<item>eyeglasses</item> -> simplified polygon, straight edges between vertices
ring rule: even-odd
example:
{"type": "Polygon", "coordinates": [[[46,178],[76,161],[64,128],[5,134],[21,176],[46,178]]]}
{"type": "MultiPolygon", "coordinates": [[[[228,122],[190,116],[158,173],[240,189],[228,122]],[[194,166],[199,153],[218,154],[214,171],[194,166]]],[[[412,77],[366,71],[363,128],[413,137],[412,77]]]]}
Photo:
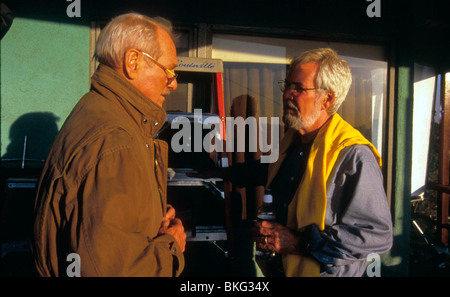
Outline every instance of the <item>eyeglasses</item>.
{"type": "Polygon", "coordinates": [[[287,90],[291,91],[295,91],[294,90],[299,93],[303,93],[304,91],[313,90],[321,90],[318,88],[303,88],[300,83],[292,82],[287,81],[289,80],[281,80],[277,82],[281,91],[284,92],[287,90]]]}
{"type": "Polygon", "coordinates": [[[167,68],[161,64],[155,59],[152,56],[145,52],[142,52],[143,55],[147,57],[151,60],[158,66],[163,70],[173,76],[169,77],[166,74],[167,78],[167,85],[168,85],[175,80],[178,76],[175,72],[167,68]]]}

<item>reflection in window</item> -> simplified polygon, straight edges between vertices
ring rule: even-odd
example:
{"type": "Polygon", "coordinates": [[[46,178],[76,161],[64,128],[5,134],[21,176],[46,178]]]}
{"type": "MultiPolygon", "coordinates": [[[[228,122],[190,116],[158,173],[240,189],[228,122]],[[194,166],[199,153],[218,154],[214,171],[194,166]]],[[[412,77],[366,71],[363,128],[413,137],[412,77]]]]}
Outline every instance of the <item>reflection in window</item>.
{"type": "MultiPolygon", "coordinates": [[[[193,96],[193,90],[194,86],[192,82],[185,80],[183,74],[178,73],[179,76],[177,80],[177,89],[171,92],[172,93],[168,96],[163,104],[163,108],[167,111],[173,111],[192,112],[193,96]]],[[[177,37],[176,45],[177,53],[177,57],[189,57],[194,55],[194,51],[192,41],[193,30],[190,28],[177,27],[175,29],[177,37]]]]}

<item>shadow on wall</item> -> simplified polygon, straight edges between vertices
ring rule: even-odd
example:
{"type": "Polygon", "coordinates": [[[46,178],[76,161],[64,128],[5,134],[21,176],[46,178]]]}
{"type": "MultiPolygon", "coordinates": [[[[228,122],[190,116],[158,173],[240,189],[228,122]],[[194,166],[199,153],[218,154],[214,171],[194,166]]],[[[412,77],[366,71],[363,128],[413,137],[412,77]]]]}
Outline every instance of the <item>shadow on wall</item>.
{"type": "Polygon", "coordinates": [[[31,252],[28,245],[32,232],[33,224],[34,202],[37,181],[40,175],[44,161],[53,142],[58,132],[57,121],[60,119],[50,112],[33,112],[21,116],[11,125],[9,136],[10,141],[6,153],[2,156],[1,163],[0,225],[0,276],[36,276],[31,252]]]}
{"type": "Polygon", "coordinates": [[[58,132],[57,121],[60,119],[50,112],[33,112],[21,116],[11,126],[9,135],[10,143],[7,148],[6,152],[2,157],[2,166],[7,167],[18,168],[41,166],[46,157],[51,146],[58,132]]]}
{"type": "Polygon", "coordinates": [[[10,10],[4,3],[0,3],[1,7],[0,14],[0,39],[2,39],[6,34],[13,23],[14,17],[13,13],[10,10]]]}

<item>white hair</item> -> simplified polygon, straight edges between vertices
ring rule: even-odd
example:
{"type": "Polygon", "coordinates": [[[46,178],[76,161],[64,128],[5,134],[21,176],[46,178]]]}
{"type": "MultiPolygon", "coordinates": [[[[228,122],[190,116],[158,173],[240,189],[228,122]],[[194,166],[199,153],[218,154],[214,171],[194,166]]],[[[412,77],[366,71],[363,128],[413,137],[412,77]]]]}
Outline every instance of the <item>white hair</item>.
{"type": "Polygon", "coordinates": [[[139,50],[147,52],[157,59],[161,56],[157,33],[157,28],[159,27],[165,30],[172,38],[175,42],[176,38],[173,31],[171,22],[163,18],[151,18],[141,14],[135,13],[127,13],[113,18],[102,30],[97,41],[95,51],[94,57],[100,63],[115,68],[119,67],[126,51],[131,48],[135,48],[139,50]]]}
{"type": "Polygon", "coordinates": [[[335,95],[335,101],[328,109],[328,113],[332,114],[336,113],[342,103],[345,99],[352,82],[351,68],[346,61],[340,58],[336,52],[330,48],[321,48],[317,49],[311,50],[302,53],[292,59],[290,66],[290,70],[294,69],[296,65],[303,64],[311,62],[315,62],[319,64],[317,75],[315,82],[317,88],[331,92],[335,95]]]}

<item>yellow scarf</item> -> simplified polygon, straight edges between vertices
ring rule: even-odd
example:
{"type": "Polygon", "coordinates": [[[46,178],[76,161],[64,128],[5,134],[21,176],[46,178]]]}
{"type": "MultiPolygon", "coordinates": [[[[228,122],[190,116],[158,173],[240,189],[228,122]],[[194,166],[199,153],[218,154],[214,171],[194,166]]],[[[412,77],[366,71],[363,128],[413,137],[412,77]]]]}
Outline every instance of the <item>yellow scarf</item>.
{"type": "MultiPolygon", "coordinates": [[[[326,183],[337,158],[341,150],[349,146],[360,144],[368,145],[373,152],[381,168],[381,158],[375,147],[357,130],[350,125],[337,114],[334,114],[330,120],[322,126],[315,139],[312,145],[306,169],[301,182],[288,209],[288,215],[287,226],[293,229],[300,230],[308,225],[315,224],[320,230],[324,230],[325,224],[325,216],[327,200],[326,191],[326,183]]],[[[283,255],[283,264],[286,276],[300,277],[301,276],[319,276],[320,272],[320,268],[318,262],[310,257],[290,254],[288,255],[283,255]]],[[[269,165],[268,186],[271,183],[286,156],[288,148],[292,143],[296,130],[288,130],[280,146],[280,155],[278,161],[269,165]]]]}

